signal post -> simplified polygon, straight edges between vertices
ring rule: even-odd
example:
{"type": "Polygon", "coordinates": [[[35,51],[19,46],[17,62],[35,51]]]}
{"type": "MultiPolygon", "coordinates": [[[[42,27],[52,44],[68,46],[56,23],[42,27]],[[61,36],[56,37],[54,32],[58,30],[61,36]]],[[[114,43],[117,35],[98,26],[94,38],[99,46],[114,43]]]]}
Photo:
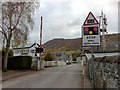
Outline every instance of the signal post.
{"type": "Polygon", "coordinates": [[[99,46],[100,44],[100,25],[96,18],[95,17],[92,13],[93,12],[89,12],[89,13],[83,24],[82,29],[82,46],[84,47],[88,47],[86,48],[90,49],[91,53],[92,65],[92,69],[93,69],[92,73],[91,73],[93,77],[92,76],[93,89],[95,87],[94,76],[94,63],[93,59],[94,61],[93,48],[95,46],[99,46]]]}

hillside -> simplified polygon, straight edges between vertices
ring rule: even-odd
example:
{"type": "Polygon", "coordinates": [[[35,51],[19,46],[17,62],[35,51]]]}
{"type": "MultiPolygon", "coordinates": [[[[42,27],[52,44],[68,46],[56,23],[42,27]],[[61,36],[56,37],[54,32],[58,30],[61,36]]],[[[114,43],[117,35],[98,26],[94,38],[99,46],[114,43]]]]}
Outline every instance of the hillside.
{"type": "MultiPolygon", "coordinates": [[[[52,51],[56,50],[57,51],[65,51],[82,49],[82,39],[81,38],[71,39],[61,39],[57,38],[59,39],[54,39],[47,42],[43,45],[48,52],[49,50],[52,51]]],[[[120,40],[120,37],[117,36],[120,35],[120,34],[109,34],[105,36],[106,40],[107,48],[106,46],[107,50],[108,52],[109,50],[109,52],[118,50],[118,45],[117,47],[118,43],[118,40],[120,40]]],[[[102,47],[100,45],[97,49],[95,48],[94,47],[94,51],[102,51],[102,47]]]]}
{"type": "Polygon", "coordinates": [[[51,49],[60,50],[71,50],[80,49],[81,47],[82,42],[81,44],[81,38],[76,38],[78,39],[55,39],[51,40],[44,44],[44,45],[46,49],[50,49],[51,51],[51,49]]]}

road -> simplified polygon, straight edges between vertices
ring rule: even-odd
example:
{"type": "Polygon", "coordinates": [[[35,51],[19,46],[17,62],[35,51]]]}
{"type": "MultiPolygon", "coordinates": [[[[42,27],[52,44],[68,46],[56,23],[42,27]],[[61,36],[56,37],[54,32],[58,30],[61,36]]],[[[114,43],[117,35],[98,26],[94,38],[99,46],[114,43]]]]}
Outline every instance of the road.
{"type": "Polygon", "coordinates": [[[85,87],[84,82],[85,84],[84,77],[84,71],[81,65],[79,64],[71,64],[73,65],[64,66],[52,67],[44,69],[46,70],[40,71],[38,72],[33,74],[18,78],[9,80],[4,82],[3,83],[3,88],[81,88],[85,87]]]}

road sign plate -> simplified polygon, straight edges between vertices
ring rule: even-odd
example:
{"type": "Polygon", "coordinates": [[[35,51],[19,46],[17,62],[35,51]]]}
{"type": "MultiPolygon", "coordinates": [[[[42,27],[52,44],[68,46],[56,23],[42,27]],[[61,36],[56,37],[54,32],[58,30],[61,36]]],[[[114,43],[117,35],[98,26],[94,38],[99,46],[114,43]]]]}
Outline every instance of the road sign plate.
{"type": "Polygon", "coordinates": [[[100,45],[100,36],[98,35],[91,35],[93,36],[89,35],[85,35],[87,36],[83,36],[82,42],[83,44],[83,46],[93,46],[100,45]]]}
{"type": "Polygon", "coordinates": [[[83,26],[91,25],[95,25],[99,24],[99,23],[95,17],[90,11],[86,19],[85,18],[85,23],[84,21],[83,26]]]}

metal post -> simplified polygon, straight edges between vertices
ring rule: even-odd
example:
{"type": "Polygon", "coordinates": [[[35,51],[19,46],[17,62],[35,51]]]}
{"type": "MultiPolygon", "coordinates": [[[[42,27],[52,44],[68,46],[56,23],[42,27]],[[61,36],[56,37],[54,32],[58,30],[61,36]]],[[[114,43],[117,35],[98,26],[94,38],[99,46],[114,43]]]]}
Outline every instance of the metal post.
{"type": "MultiPolygon", "coordinates": [[[[41,19],[40,32],[40,47],[42,47],[42,24],[43,20],[41,15],[41,19]]],[[[39,71],[41,68],[41,53],[39,53],[39,62],[38,60],[39,64],[38,67],[39,65],[39,71]]]]}
{"type": "Polygon", "coordinates": [[[40,62],[39,59],[37,64],[38,64],[37,70],[40,70],[40,62]]]}
{"type": "Polygon", "coordinates": [[[93,47],[91,45],[91,53],[92,65],[92,72],[93,78],[92,76],[93,81],[92,79],[93,84],[93,88],[95,88],[95,82],[94,77],[95,79],[94,72],[94,58],[93,51],[93,47]]]}
{"type": "Polygon", "coordinates": [[[40,70],[41,68],[41,52],[39,55],[39,60],[40,70]]]}
{"type": "Polygon", "coordinates": [[[40,48],[42,45],[42,18],[41,16],[41,20],[40,31],[40,48]]]}
{"type": "Polygon", "coordinates": [[[38,59],[37,64],[37,70],[40,70],[40,54],[38,58],[37,56],[38,59]]]}
{"type": "Polygon", "coordinates": [[[40,69],[42,69],[42,64],[41,53],[40,54],[40,69]]]}

